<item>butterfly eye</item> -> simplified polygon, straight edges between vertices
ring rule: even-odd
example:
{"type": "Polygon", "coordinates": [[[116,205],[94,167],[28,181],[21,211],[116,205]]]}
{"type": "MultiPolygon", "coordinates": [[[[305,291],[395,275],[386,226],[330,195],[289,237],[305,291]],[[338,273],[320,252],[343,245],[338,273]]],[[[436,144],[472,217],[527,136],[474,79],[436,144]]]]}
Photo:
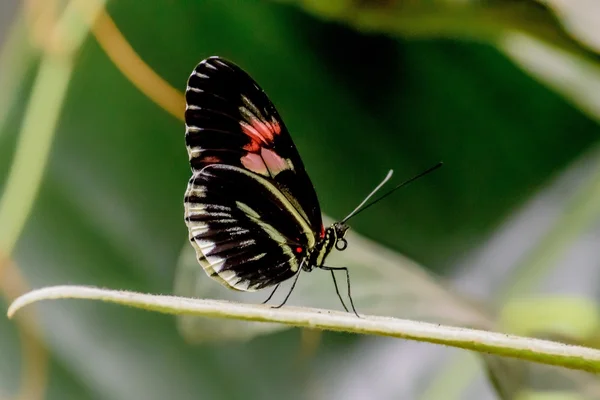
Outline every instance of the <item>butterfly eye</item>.
{"type": "Polygon", "coordinates": [[[348,244],[345,238],[339,238],[336,242],[335,246],[338,251],[342,251],[346,249],[348,244]]]}

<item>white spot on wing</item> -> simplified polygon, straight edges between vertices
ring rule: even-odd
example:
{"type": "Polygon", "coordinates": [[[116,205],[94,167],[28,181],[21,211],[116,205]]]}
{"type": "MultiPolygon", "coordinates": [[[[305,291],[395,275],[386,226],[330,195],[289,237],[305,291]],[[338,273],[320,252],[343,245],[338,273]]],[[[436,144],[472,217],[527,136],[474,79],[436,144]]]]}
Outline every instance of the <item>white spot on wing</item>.
{"type": "Polygon", "coordinates": [[[247,110],[250,115],[253,115],[259,119],[262,120],[264,119],[262,114],[258,108],[251,102],[249,98],[244,95],[242,95],[242,101],[245,107],[240,108],[240,111],[242,108],[247,109],[247,110]]]}
{"type": "Polygon", "coordinates": [[[239,110],[243,117],[248,121],[252,121],[253,118],[257,118],[250,110],[243,106],[239,108],[239,110]]]}
{"type": "Polygon", "coordinates": [[[186,125],[186,133],[193,132],[197,132],[202,131],[202,128],[196,127],[198,126],[190,125],[186,125]]]}
{"type": "Polygon", "coordinates": [[[205,256],[205,257],[207,261],[210,265],[213,270],[218,273],[220,272],[226,260],[221,257],[217,256],[205,256]]]}
{"type": "Polygon", "coordinates": [[[204,254],[210,253],[216,246],[214,242],[208,240],[200,239],[194,239],[197,246],[201,249],[204,254]]]}
{"type": "MultiPolygon", "coordinates": [[[[198,72],[194,70],[193,75],[201,78],[209,78],[209,76],[198,72]]],[[[209,65],[208,63],[207,65],[209,65]]],[[[188,87],[189,89],[189,86],[188,87]]]]}
{"type": "Polygon", "coordinates": [[[200,155],[204,150],[199,147],[188,147],[188,153],[191,158],[194,158],[200,156],[200,155]]]}
{"type": "Polygon", "coordinates": [[[237,276],[233,271],[229,270],[227,270],[219,272],[220,277],[226,281],[232,286],[233,286],[233,284],[237,278],[237,276]]]}
{"type": "Polygon", "coordinates": [[[271,238],[279,243],[287,243],[286,238],[280,233],[271,225],[267,223],[260,219],[260,215],[250,207],[244,203],[236,201],[238,208],[245,213],[267,233],[271,238]]]}
{"type": "Polygon", "coordinates": [[[254,220],[271,238],[272,239],[279,243],[283,244],[287,243],[287,239],[279,232],[273,227],[269,224],[260,220],[254,220]]]}
{"type": "Polygon", "coordinates": [[[293,272],[297,272],[299,268],[298,262],[297,261],[296,256],[290,248],[289,246],[281,246],[282,249],[285,254],[289,256],[289,260],[290,268],[293,272]]]}
{"type": "Polygon", "coordinates": [[[197,93],[202,93],[205,91],[196,87],[187,85],[186,90],[186,92],[189,91],[197,93]]]}
{"type": "Polygon", "coordinates": [[[224,229],[223,231],[228,233],[232,235],[243,235],[248,233],[250,232],[246,229],[242,228],[238,226],[235,226],[224,229]]]}
{"type": "Polygon", "coordinates": [[[261,253],[247,260],[249,261],[247,262],[254,261],[258,260],[264,257],[265,255],[266,257],[266,253],[261,253]]]}
{"type": "Polygon", "coordinates": [[[244,203],[240,202],[241,201],[236,201],[236,204],[240,210],[252,217],[255,218],[260,218],[260,215],[250,207],[244,203]]]}
{"type": "Polygon", "coordinates": [[[227,224],[231,219],[231,214],[220,212],[209,212],[204,209],[197,209],[193,207],[189,207],[188,210],[189,211],[188,215],[191,216],[197,216],[201,215],[213,218],[215,220],[222,221],[226,221],[227,224]]]}
{"type": "MultiPolygon", "coordinates": [[[[188,184],[188,188],[186,191],[185,196],[192,196],[201,197],[199,198],[205,197],[206,191],[205,185],[188,184]]],[[[196,204],[190,202],[187,204],[196,204]]]]}
{"type": "Polygon", "coordinates": [[[239,243],[239,247],[242,248],[248,247],[253,245],[257,243],[256,242],[254,239],[250,239],[243,241],[239,243]]]}
{"type": "Polygon", "coordinates": [[[192,222],[188,222],[188,224],[189,230],[192,236],[195,236],[202,235],[208,232],[208,225],[202,222],[194,221],[190,221],[192,222]]]}
{"type": "Polygon", "coordinates": [[[250,290],[249,289],[249,281],[247,280],[241,280],[241,281],[235,284],[235,288],[239,290],[246,291],[250,290]]]}
{"type": "Polygon", "coordinates": [[[258,290],[258,288],[261,283],[262,282],[260,282],[255,284],[251,286],[248,286],[250,287],[246,290],[249,291],[254,291],[258,290]]]}

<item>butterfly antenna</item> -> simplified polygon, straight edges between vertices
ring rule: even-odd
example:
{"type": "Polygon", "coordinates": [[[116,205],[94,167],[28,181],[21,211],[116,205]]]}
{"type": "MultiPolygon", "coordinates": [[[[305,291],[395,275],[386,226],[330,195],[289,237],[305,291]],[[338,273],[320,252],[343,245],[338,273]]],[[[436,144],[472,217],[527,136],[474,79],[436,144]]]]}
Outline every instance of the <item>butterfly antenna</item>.
{"type": "Polygon", "coordinates": [[[389,171],[386,176],[382,181],[352,212],[341,221],[343,223],[345,222],[356,214],[367,201],[389,180],[393,174],[393,170],[389,170],[389,171]]]}
{"type": "Polygon", "coordinates": [[[393,172],[391,169],[386,177],[350,214],[341,221],[343,223],[347,222],[351,218],[361,212],[365,210],[384,199],[393,193],[397,190],[430,173],[439,168],[443,165],[443,162],[440,162],[435,165],[411,178],[401,183],[383,195],[366,206],[362,207],[386,182],[390,179],[393,172]]]}

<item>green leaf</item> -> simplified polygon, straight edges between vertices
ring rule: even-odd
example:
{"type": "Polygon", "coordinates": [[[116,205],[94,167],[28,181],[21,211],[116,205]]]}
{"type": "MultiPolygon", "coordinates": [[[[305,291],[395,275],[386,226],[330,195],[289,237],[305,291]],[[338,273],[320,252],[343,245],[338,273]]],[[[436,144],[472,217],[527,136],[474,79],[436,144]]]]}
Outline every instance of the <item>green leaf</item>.
{"type": "Polygon", "coordinates": [[[269,307],[215,300],[205,300],[145,294],[126,291],[119,291],[81,286],[56,286],[39,289],[28,293],[16,299],[8,309],[8,316],[12,317],[20,308],[38,301],[53,299],[84,299],[108,302],[169,314],[185,314],[265,322],[285,323],[295,326],[394,337],[447,345],[486,353],[499,355],[596,373],[600,372],[600,350],[505,334],[461,328],[408,320],[367,315],[358,318],[352,314],[323,309],[288,307],[277,309],[269,307]]]}

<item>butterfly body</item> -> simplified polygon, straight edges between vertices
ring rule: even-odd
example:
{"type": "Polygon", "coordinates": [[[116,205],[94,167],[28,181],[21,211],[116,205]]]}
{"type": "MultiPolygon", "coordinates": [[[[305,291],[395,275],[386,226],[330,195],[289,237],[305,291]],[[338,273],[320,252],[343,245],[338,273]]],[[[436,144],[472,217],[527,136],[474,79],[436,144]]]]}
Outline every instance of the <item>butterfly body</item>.
{"type": "Polygon", "coordinates": [[[334,246],[339,243],[344,246],[344,247],[338,247],[339,251],[345,249],[346,243],[344,236],[349,226],[339,222],[337,222],[325,230],[322,236],[308,254],[304,269],[309,272],[314,268],[319,268],[323,266],[326,258],[332,250],[334,246]]]}
{"type": "Polygon", "coordinates": [[[234,64],[219,57],[211,57],[199,63],[189,78],[186,93],[186,142],[192,173],[184,198],[185,220],[188,228],[190,241],[196,252],[198,260],[208,275],[227,287],[244,291],[254,291],[276,285],[300,273],[318,268],[329,269],[323,263],[335,245],[341,251],[347,246],[344,236],[348,227],[343,222],[324,229],[319,203],[314,188],[288,131],[277,111],[264,92],[251,77],[234,64]]]}

